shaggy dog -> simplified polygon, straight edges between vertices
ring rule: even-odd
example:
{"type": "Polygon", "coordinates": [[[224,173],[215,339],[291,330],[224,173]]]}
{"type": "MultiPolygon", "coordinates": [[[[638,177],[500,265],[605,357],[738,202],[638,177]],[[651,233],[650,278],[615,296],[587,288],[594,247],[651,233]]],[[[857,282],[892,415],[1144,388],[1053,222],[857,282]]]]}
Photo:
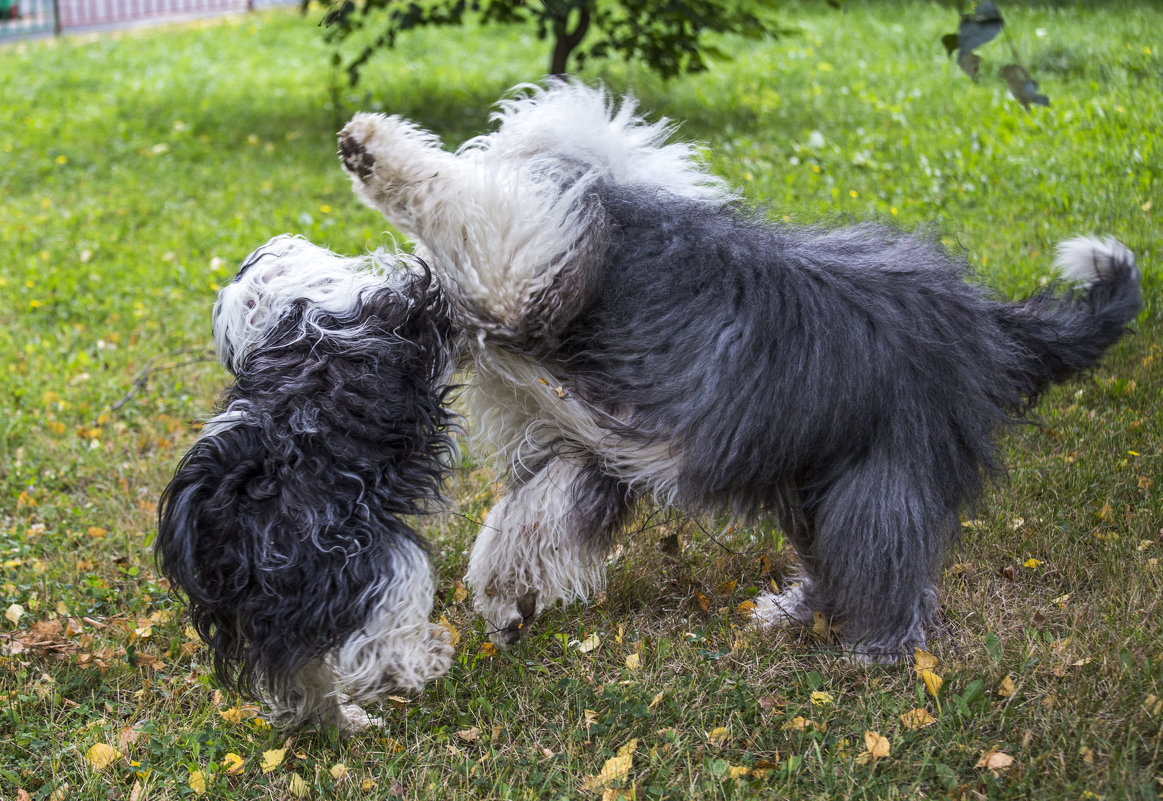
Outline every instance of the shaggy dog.
{"type": "MultiPolygon", "coordinates": [[[[798,554],[800,584],[758,599],[757,618],[768,625],[810,621],[816,610],[837,621],[846,650],[858,660],[891,661],[925,643],[925,625],[936,613],[936,581],[962,511],[980,497],[985,479],[1001,470],[994,438],[1000,427],[1025,417],[1043,389],[1093,365],[1120,338],[1141,307],[1139,275],[1132,252],[1113,239],[1076,238],[1059,246],[1058,266],[1073,286],[1058,285],[1013,304],[965,281],[966,265],[929,238],[874,224],[835,229],[775,225],[741,206],[687,144],[669,142],[670,127],[635,117],[634,104],[577,84],[555,83],[544,89],[526,88],[498,105],[496,130],[448,153],[431,134],[396,116],[358,114],[340,134],[340,153],[358,196],[425,247],[456,316],[473,369],[469,403],[475,425],[499,456],[507,491],[489,513],[473,548],[466,580],[499,645],[511,644],[539,611],[556,602],[588,597],[603,581],[604,556],[640,498],[685,509],[774,516],[798,554]]],[[[342,611],[335,597],[356,597],[335,563],[335,576],[312,570],[321,609],[308,636],[278,612],[302,587],[272,586],[264,598],[270,610],[246,607],[288,637],[336,638],[322,617],[342,611]]],[[[398,409],[402,371],[378,393],[385,410],[398,409]]],[[[242,596],[238,560],[230,559],[225,593],[242,596]]]]}
{"type": "Polygon", "coordinates": [[[298,238],[277,237],[248,257],[234,281],[221,291],[212,318],[219,359],[236,379],[225,395],[223,410],[209,421],[162,496],[156,554],[163,575],[187,596],[195,629],[211,647],[217,675],[247,696],[270,702],[277,720],[290,726],[312,720],[349,729],[366,726],[368,718],[354,703],[395,690],[417,690],[448,669],[453,652],[445,631],[428,623],[435,590],[425,544],[401,517],[422,513],[438,498],[452,449],[447,398],[453,330],[446,301],[420,260],[379,254],[363,259],[343,259],[298,238]]]}

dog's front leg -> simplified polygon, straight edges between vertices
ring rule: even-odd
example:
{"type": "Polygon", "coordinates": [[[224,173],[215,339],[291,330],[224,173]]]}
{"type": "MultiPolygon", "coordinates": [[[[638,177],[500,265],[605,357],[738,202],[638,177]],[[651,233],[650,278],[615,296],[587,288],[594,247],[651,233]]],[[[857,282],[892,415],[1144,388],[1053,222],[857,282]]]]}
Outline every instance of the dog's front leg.
{"type": "Polygon", "coordinates": [[[516,642],[540,611],[560,601],[589,598],[604,582],[604,559],[611,537],[619,525],[628,503],[616,482],[594,472],[591,468],[563,458],[555,458],[533,477],[500,500],[488,514],[473,549],[465,581],[474,595],[474,607],[485,618],[493,643],[503,648],[516,642]]]}

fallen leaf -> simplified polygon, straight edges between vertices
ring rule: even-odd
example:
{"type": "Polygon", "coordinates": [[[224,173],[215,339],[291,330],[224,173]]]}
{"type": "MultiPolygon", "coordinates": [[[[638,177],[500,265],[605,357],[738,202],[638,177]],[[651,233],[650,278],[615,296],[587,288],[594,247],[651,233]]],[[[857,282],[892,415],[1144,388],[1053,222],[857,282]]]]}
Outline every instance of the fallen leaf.
{"type": "Polygon", "coordinates": [[[1007,674],[1001,681],[996,689],[996,694],[1001,697],[1010,697],[1015,693],[1016,689],[1015,684],[1011,676],[1007,674]]]}
{"type": "Polygon", "coordinates": [[[729,581],[725,581],[719,584],[716,589],[717,594],[721,597],[726,597],[731,595],[735,590],[737,586],[737,580],[731,580],[729,581]]]}
{"type": "Polygon", "coordinates": [[[469,729],[461,730],[457,731],[457,737],[461,739],[462,741],[470,743],[478,742],[480,739],[480,732],[479,727],[474,726],[469,729]]]}
{"type": "Polygon", "coordinates": [[[710,732],[706,733],[706,739],[712,746],[721,747],[730,740],[730,733],[728,729],[722,726],[713,728],[710,732]]]}
{"type": "Polygon", "coordinates": [[[442,614],[437,624],[440,627],[445,629],[449,633],[450,643],[454,649],[457,647],[461,639],[461,636],[457,628],[450,622],[446,616],[442,614]]]}
{"type": "Polygon", "coordinates": [[[1163,699],[1153,694],[1148,694],[1145,698],[1142,704],[1142,708],[1146,714],[1152,717],[1157,717],[1163,714],[1163,699]]]}
{"type": "Polygon", "coordinates": [[[660,690],[653,698],[650,704],[648,705],[648,709],[652,710],[657,707],[659,703],[663,700],[665,692],[660,690]]]}
{"type": "Polygon", "coordinates": [[[98,771],[102,770],[112,763],[118,760],[122,757],[122,753],[112,746],[104,743],[98,743],[91,746],[86,752],[85,756],[86,760],[94,770],[98,771]]]}
{"type": "Polygon", "coordinates": [[[244,770],[246,760],[236,753],[228,752],[220,763],[223,768],[226,775],[235,776],[240,775],[244,770]]]}
{"type": "Polygon", "coordinates": [[[361,783],[360,787],[362,791],[367,792],[376,787],[377,783],[375,780],[369,779],[364,779],[361,783]]]}
{"type": "Polygon", "coordinates": [[[5,617],[14,627],[18,624],[20,619],[25,613],[24,607],[17,603],[12,603],[6,610],[5,617]]]}
{"type": "Polygon", "coordinates": [[[605,789],[614,784],[621,783],[627,778],[633,762],[633,753],[626,753],[617,755],[606,760],[600,772],[596,775],[585,778],[582,783],[582,789],[594,792],[605,789]]]}
{"type": "Polygon", "coordinates": [[[262,755],[262,760],[261,767],[264,774],[269,773],[281,765],[285,758],[287,748],[264,751],[262,755]]]}
{"type": "Polygon", "coordinates": [[[754,601],[747,600],[749,601],[744,601],[737,605],[735,609],[736,613],[742,617],[749,618],[754,616],[756,605],[754,601]]]}
{"type": "Polygon", "coordinates": [[[593,651],[601,645],[601,639],[597,633],[592,633],[582,641],[578,642],[571,642],[571,647],[576,653],[583,654],[593,651]]]}
{"type": "Polygon", "coordinates": [[[710,598],[700,592],[696,591],[695,595],[695,599],[698,606],[703,612],[708,612],[710,605],[710,598]]]}
{"type": "Polygon", "coordinates": [[[1011,756],[995,749],[991,749],[982,753],[976,765],[977,768],[985,768],[997,775],[1001,771],[1008,769],[1013,764],[1014,760],[1011,756]]]}
{"type": "Polygon", "coordinates": [[[831,626],[828,617],[820,611],[813,612],[813,619],[812,630],[820,639],[827,639],[831,631],[831,626]]]}
{"type": "Polygon", "coordinates": [[[628,670],[637,670],[640,666],[640,655],[636,653],[630,653],[625,660],[625,665],[628,670]]]}
{"type": "Polygon", "coordinates": [[[890,755],[891,747],[890,740],[877,732],[868,730],[864,735],[866,749],[857,756],[857,762],[864,763],[870,761],[874,762],[879,759],[885,758],[890,755]]]}
{"type": "Polygon", "coordinates": [[[915,730],[926,727],[937,722],[925,708],[916,708],[905,713],[900,716],[903,727],[909,730],[915,730]]]}
{"type": "Polygon", "coordinates": [[[499,654],[499,650],[496,645],[491,642],[484,642],[481,647],[477,655],[478,658],[491,659],[496,658],[499,654]]]}
{"type": "Polygon", "coordinates": [[[935,656],[928,652],[920,648],[914,648],[914,670],[919,674],[921,670],[930,670],[936,667],[939,662],[935,656]]]}
{"type": "Polygon", "coordinates": [[[380,737],[380,743],[389,754],[400,754],[404,753],[404,747],[398,742],[390,737],[380,737]]]}
{"type": "Polygon", "coordinates": [[[919,676],[924,683],[930,695],[936,698],[943,683],[943,679],[937,674],[930,670],[921,670],[919,676]]]}
{"type": "Polygon", "coordinates": [[[813,706],[825,706],[833,704],[833,698],[829,693],[822,691],[812,691],[810,700],[813,706]]]}
{"type": "Polygon", "coordinates": [[[206,793],[207,787],[207,783],[206,778],[202,771],[197,770],[189,773],[188,780],[189,787],[193,790],[196,795],[202,795],[206,793]]]}
{"type": "Polygon", "coordinates": [[[307,796],[310,790],[306,781],[296,773],[292,773],[289,780],[288,788],[290,793],[297,798],[303,798],[307,796]]]}
{"type": "Polygon", "coordinates": [[[461,603],[467,599],[468,595],[467,589],[463,582],[458,580],[455,585],[452,598],[453,603],[457,604],[461,603]]]}

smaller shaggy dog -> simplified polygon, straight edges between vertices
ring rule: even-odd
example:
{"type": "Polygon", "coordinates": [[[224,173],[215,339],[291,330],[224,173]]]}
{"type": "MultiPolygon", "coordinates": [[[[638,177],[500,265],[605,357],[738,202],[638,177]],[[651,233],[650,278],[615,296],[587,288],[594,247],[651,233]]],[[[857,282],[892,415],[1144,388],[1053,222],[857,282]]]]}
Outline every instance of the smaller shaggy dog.
{"type": "Polygon", "coordinates": [[[209,421],[162,496],[156,553],[163,575],[188,597],[194,626],[212,649],[217,675],[247,696],[268,700],[279,722],[292,726],[312,719],[346,729],[363,727],[369,720],[355,703],[395,690],[417,690],[448,669],[453,652],[445,631],[429,623],[435,589],[425,544],[401,517],[422,513],[438,498],[452,449],[446,400],[453,332],[446,301],[420,260],[381,254],[363,259],[342,259],[297,237],[278,237],[250,255],[232,283],[221,291],[212,318],[219,358],[236,379],[225,395],[223,410],[209,421]]]}
{"type": "MultiPolygon", "coordinates": [[[[1074,285],[1057,284],[1017,304],[964,281],[967,266],[930,238],[874,224],[834,229],[773,224],[740,204],[685,143],[668,142],[671,128],[636,117],[633,103],[575,83],[523,89],[499,105],[496,129],[448,153],[432,134],[397,116],[358,114],[340,134],[340,153],[358,196],[423,246],[457,319],[474,372],[469,394],[474,425],[498,454],[507,491],[486,516],[465,578],[499,645],[514,642],[538,611],[556,602],[588,597],[602,582],[606,552],[639,498],[694,511],[775,516],[799,557],[800,584],[758,599],[758,618],[771,625],[811,620],[816,610],[839,623],[846,651],[860,660],[894,660],[925,643],[925,627],[936,611],[936,581],[962,511],[981,496],[984,478],[1001,470],[994,436],[1001,427],[1024,418],[1045,388],[1093,365],[1122,335],[1141,307],[1139,275],[1132,252],[1113,239],[1076,238],[1059,247],[1059,268],[1074,285]]],[[[389,409],[399,403],[388,386],[381,397],[389,409]]]]}

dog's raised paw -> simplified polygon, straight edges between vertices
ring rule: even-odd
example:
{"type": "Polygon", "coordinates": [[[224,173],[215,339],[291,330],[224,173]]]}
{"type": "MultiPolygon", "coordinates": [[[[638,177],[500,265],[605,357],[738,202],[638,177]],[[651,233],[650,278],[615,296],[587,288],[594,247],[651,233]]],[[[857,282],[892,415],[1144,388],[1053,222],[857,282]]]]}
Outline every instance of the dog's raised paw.
{"type": "Polygon", "coordinates": [[[374,172],[375,160],[365,147],[362,142],[349,131],[345,129],[339,133],[339,153],[345,170],[365,182],[369,180],[374,172]]]}

